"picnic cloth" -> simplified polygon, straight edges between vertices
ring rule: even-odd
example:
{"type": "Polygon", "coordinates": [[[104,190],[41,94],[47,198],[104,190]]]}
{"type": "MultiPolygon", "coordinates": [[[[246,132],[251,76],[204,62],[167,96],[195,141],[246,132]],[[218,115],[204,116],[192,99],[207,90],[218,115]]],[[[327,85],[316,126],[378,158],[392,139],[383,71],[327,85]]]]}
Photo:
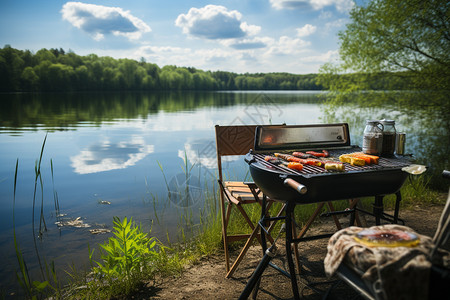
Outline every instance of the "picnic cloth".
{"type": "Polygon", "coordinates": [[[440,249],[433,257],[432,262],[430,256],[433,245],[431,238],[417,233],[409,227],[398,225],[383,225],[370,227],[375,230],[399,230],[413,233],[419,237],[420,243],[414,247],[369,247],[353,239],[357,233],[365,229],[352,226],[336,232],[330,239],[327,248],[327,254],[324,261],[324,265],[327,276],[332,276],[336,271],[341,263],[343,263],[362,274],[362,279],[371,286],[377,299],[389,300],[394,299],[398,300],[428,299],[429,280],[431,265],[434,264],[450,268],[450,253],[440,249]]]}

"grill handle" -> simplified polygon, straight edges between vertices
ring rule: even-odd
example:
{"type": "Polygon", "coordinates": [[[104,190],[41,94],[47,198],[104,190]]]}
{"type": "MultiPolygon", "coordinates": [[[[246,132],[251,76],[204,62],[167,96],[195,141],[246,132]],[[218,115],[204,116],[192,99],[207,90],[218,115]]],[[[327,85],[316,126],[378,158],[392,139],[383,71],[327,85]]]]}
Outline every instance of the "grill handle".
{"type": "Polygon", "coordinates": [[[290,178],[286,178],[284,181],[284,185],[288,186],[294,189],[299,193],[303,195],[304,194],[307,192],[307,188],[305,185],[301,184],[294,180],[290,178]]]}

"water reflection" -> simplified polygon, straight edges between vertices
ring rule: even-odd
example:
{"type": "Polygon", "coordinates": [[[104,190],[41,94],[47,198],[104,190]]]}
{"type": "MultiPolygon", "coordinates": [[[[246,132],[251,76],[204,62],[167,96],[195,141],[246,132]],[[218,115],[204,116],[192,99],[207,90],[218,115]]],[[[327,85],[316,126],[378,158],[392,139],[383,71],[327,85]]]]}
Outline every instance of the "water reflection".
{"type": "Polygon", "coordinates": [[[132,166],[154,151],[154,145],[146,145],[144,139],[141,137],[133,137],[131,141],[122,141],[113,143],[108,140],[90,145],[86,150],[82,150],[78,155],[70,157],[71,165],[74,169],[74,172],[80,174],[85,174],[103,172],[118,169],[123,169],[132,166]]]}
{"type": "MultiPolygon", "coordinates": [[[[212,139],[198,139],[185,143],[184,150],[178,150],[178,157],[182,158],[183,160],[187,158],[190,164],[194,166],[194,165],[202,168],[206,168],[208,170],[202,170],[205,172],[210,173],[212,179],[216,177],[215,171],[217,167],[217,157],[215,141],[212,139]]],[[[236,156],[223,156],[222,159],[222,169],[226,170],[231,162],[234,162],[242,160],[242,157],[236,156]]]]}
{"type": "Polygon", "coordinates": [[[40,127],[52,131],[59,131],[78,128],[87,125],[99,126],[104,123],[119,120],[128,120],[142,118],[147,119],[152,115],[161,112],[174,112],[198,110],[203,107],[225,107],[241,105],[246,116],[255,124],[264,123],[282,116],[283,112],[280,104],[298,103],[300,98],[302,103],[318,103],[317,92],[272,92],[268,91],[240,92],[148,92],[109,93],[37,94],[0,94],[0,132],[14,135],[29,131],[37,131],[40,127]]]}

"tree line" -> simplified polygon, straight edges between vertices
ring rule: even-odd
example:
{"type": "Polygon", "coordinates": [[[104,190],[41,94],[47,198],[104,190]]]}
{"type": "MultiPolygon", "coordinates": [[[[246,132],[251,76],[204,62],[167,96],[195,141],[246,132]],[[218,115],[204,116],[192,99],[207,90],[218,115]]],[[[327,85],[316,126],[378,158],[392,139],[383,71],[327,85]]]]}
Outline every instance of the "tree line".
{"type": "Polygon", "coordinates": [[[190,67],[181,67],[170,65],[160,67],[153,63],[146,62],[143,58],[139,61],[128,59],[115,59],[111,57],[100,57],[95,54],[80,56],[71,51],[67,52],[60,48],[42,49],[34,53],[28,50],[19,50],[7,45],[0,49],[0,92],[14,92],[87,91],[159,90],[321,90],[322,86],[316,82],[317,74],[298,75],[286,73],[276,73],[240,74],[222,71],[205,71],[190,67]]]}

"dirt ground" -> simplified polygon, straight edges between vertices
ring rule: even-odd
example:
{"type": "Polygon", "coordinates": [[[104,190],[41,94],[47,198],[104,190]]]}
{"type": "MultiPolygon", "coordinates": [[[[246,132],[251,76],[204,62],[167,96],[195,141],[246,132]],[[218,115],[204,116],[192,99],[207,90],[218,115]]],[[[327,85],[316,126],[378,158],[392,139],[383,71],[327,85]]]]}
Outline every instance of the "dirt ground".
{"type": "MultiPolygon", "coordinates": [[[[262,257],[261,247],[255,243],[231,279],[225,278],[225,267],[223,253],[218,253],[211,257],[206,257],[197,264],[188,267],[180,277],[166,278],[149,283],[138,293],[133,296],[134,299],[238,299],[252,273],[262,257]]],[[[354,291],[342,282],[333,285],[330,281],[336,282],[336,278],[327,278],[324,273],[323,262],[326,255],[327,238],[303,243],[299,245],[302,267],[300,274],[297,278],[300,294],[303,299],[311,300],[322,299],[326,291],[330,292],[328,299],[349,299],[354,296],[356,300],[361,298],[354,291]]],[[[430,236],[434,234],[443,206],[429,206],[425,207],[415,207],[411,209],[400,211],[400,218],[405,221],[405,225],[410,227],[419,233],[430,236]]],[[[293,299],[290,280],[274,269],[269,267],[263,273],[257,299],[293,299]]],[[[308,231],[308,235],[334,232],[336,228],[331,218],[320,218],[315,226],[308,231]]],[[[278,241],[279,247],[279,255],[272,261],[279,266],[287,268],[287,263],[283,255],[283,241],[278,241]]],[[[373,217],[366,216],[367,226],[373,225],[373,217]]],[[[340,219],[344,222],[349,219],[340,219]]]]}

